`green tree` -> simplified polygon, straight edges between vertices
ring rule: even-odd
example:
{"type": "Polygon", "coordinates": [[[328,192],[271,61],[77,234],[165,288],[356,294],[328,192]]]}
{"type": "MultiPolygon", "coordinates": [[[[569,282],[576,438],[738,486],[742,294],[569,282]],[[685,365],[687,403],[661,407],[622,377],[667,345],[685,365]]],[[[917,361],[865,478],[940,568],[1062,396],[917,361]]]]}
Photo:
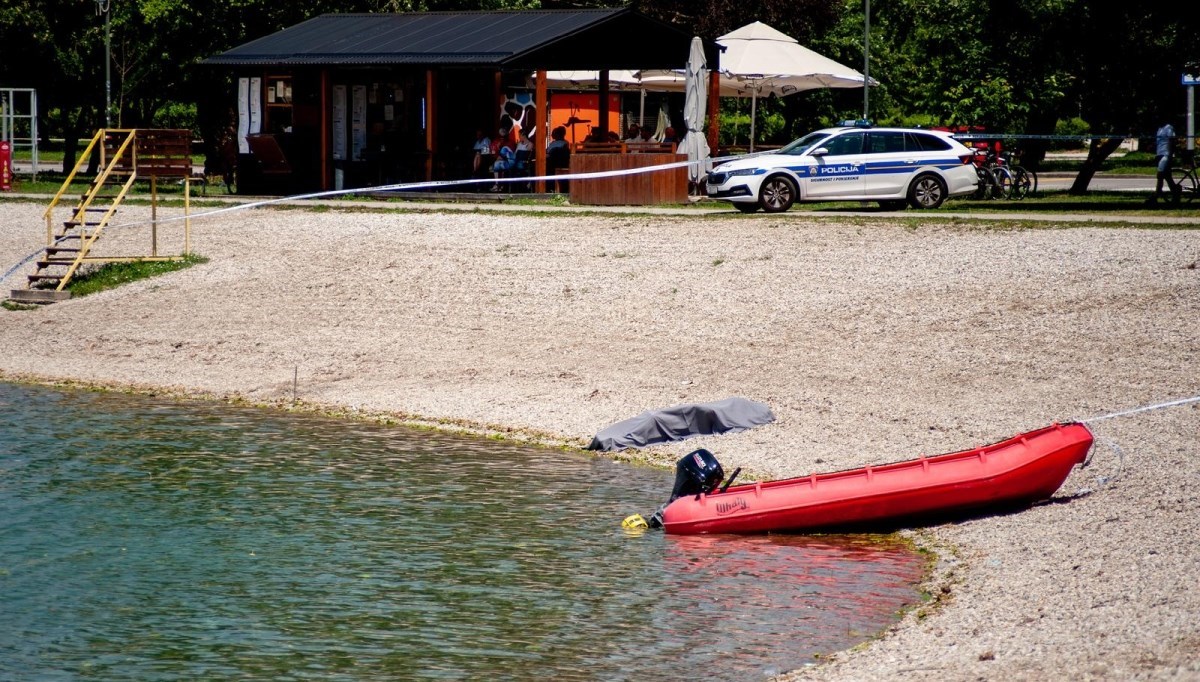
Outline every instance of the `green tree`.
{"type": "Polygon", "coordinates": [[[1072,188],[1072,193],[1083,193],[1095,172],[1126,136],[1151,133],[1162,123],[1170,121],[1182,132],[1180,124],[1185,107],[1185,90],[1179,81],[1189,62],[1200,59],[1200,43],[1196,40],[1200,27],[1200,14],[1168,3],[1145,3],[1097,4],[1076,2],[1077,30],[1067,49],[1074,77],[1067,95],[1067,107],[1063,117],[1077,115],[1088,121],[1095,131],[1114,133],[1112,137],[1093,139],[1089,147],[1089,155],[1072,188]]]}
{"type": "MultiPolygon", "coordinates": [[[[1003,4],[982,0],[898,0],[872,5],[871,74],[884,84],[872,91],[872,118],[881,121],[926,120],[940,124],[982,126],[989,130],[1031,136],[1052,135],[1058,120],[1080,117],[1092,124],[1093,129],[1116,134],[1092,143],[1089,157],[1072,190],[1084,192],[1093,173],[1125,136],[1154,130],[1164,116],[1179,112],[1184,98],[1178,79],[1186,62],[1198,58],[1196,37],[1200,14],[1157,3],[1115,5],[1077,0],[1014,0],[1003,4]]],[[[863,5],[859,0],[849,0],[838,31],[844,41],[861,34],[863,5]]],[[[1028,139],[1019,142],[1025,153],[1024,162],[1036,164],[1044,156],[1048,140],[1028,139]]]]}
{"type": "Polygon", "coordinates": [[[56,133],[65,136],[72,166],[79,133],[103,123],[103,54],[95,51],[96,37],[103,38],[92,4],[85,5],[29,0],[12,0],[0,7],[0,44],[4,45],[6,58],[0,61],[0,82],[12,87],[35,88],[38,92],[39,108],[43,115],[39,128],[48,134],[56,133]]]}
{"type": "MultiPolygon", "coordinates": [[[[983,126],[992,131],[1030,135],[1051,135],[1060,119],[1083,118],[1096,131],[1114,134],[1092,142],[1089,158],[1073,189],[1084,192],[1092,174],[1125,135],[1150,133],[1169,117],[1178,125],[1185,94],[1178,80],[1188,63],[1200,61],[1200,13],[1158,3],[1116,5],[1075,0],[892,0],[871,5],[870,74],[882,84],[870,91],[870,117],[880,123],[983,126]]],[[[801,44],[855,69],[863,67],[863,0],[763,0],[749,5],[733,0],[455,0],[309,0],[300,4],[247,0],[111,0],[113,93],[116,119],[123,126],[182,125],[195,110],[196,125],[208,139],[227,113],[231,88],[229,73],[198,64],[208,57],[325,12],[415,11],[631,5],[654,17],[693,28],[709,40],[758,19],[796,38],[801,44]]],[[[104,22],[93,3],[59,0],[9,0],[0,7],[0,37],[9,58],[0,62],[0,82],[10,86],[38,88],[42,133],[64,137],[67,144],[66,165],[73,165],[78,142],[104,123],[104,22]]],[[[759,103],[764,116],[784,116],[775,142],[861,112],[862,91],[856,90],[814,90],[759,103]]],[[[1027,162],[1040,160],[1046,146],[1045,140],[1023,140],[1027,162]]]]}

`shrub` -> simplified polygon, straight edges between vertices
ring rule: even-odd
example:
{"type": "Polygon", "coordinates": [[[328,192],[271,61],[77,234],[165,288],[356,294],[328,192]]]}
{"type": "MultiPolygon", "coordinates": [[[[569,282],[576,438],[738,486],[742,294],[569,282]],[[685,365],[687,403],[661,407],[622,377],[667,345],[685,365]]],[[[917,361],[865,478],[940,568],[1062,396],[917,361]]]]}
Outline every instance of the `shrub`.
{"type": "MultiPolygon", "coordinates": [[[[1081,137],[1090,133],[1090,125],[1080,117],[1075,117],[1070,119],[1057,121],[1055,128],[1055,135],[1081,137]]],[[[1087,141],[1082,139],[1075,140],[1053,140],[1049,149],[1058,150],[1076,149],[1087,146],[1087,141]]]]}
{"type": "Polygon", "coordinates": [[[193,103],[170,102],[157,110],[153,116],[152,127],[171,129],[188,129],[198,136],[197,106],[193,103]]]}

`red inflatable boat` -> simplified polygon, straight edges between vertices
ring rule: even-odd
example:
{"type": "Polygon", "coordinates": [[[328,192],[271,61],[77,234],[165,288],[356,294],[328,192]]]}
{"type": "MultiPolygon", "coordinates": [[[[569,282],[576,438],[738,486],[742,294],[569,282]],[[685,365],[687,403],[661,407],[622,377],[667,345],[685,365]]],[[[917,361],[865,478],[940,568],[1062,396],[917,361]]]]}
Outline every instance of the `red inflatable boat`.
{"type": "Polygon", "coordinates": [[[1056,424],[977,449],[845,471],[775,481],[733,486],[718,492],[685,495],[671,501],[660,514],[665,532],[677,534],[725,533],[754,533],[855,526],[973,511],[1005,510],[1049,498],[1060,486],[1074,466],[1084,462],[1094,438],[1083,423],[1056,424]]]}

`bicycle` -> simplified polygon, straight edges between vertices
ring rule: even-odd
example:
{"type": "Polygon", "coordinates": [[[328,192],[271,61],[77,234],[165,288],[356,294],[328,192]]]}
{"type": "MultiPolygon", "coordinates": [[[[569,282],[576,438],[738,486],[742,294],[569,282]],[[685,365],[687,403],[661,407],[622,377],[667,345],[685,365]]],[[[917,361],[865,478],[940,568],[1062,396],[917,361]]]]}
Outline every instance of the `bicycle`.
{"type": "Polygon", "coordinates": [[[1012,172],[998,161],[996,155],[991,150],[976,150],[973,161],[978,177],[978,184],[976,192],[971,197],[975,199],[990,199],[1009,198],[1013,190],[1014,178],[1012,172]]]}
{"type": "Polygon", "coordinates": [[[1173,183],[1179,190],[1180,203],[1189,203],[1200,199],[1200,182],[1197,175],[1194,150],[1187,150],[1181,154],[1183,165],[1172,169],[1171,174],[1173,183]]]}
{"type": "Polygon", "coordinates": [[[1023,199],[1028,195],[1037,191],[1038,183],[1037,173],[1017,164],[1012,164],[1010,155],[1004,155],[1013,177],[1013,185],[1010,197],[1019,200],[1023,199]]]}

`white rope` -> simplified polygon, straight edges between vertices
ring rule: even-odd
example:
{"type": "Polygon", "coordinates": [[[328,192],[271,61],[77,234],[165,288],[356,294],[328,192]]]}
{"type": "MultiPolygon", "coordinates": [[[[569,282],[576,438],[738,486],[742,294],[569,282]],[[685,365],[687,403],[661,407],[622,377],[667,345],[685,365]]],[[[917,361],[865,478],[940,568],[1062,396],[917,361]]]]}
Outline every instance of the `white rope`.
{"type": "MultiPolygon", "coordinates": [[[[1114,418],[1193,403],[1200,402],[1200,396],[1180,399],[1097,416],[1074,421],[1087,425],[1114,418]]],[[[1125,456],[1123,451],[1115,441],[1109,438],[1101,436],[1093,432],[1093,436],[1097,445],[1102,445],[1107,447],[1117,455],[1117,471],[1109,476],[1097,476],[1095,480],[1097,487],[1102,487],[1113,482],[1123,473],[1125,456]]],[[[1071,497],[1080,497],[1088,495],[1094,491],[1090,488],[1080,488],[1071,497]]],[[[1079,469],[1087,468],[1091,464],[1095,454],[1094,447],[1079,469]]]]}
{"type": "Polygon", "coordinates": [[[1192,403],[1200,402],[1200,396],[1193,396],[1193,397],[1175,400],[1141,407],[1123,411],[1096,416],[1088,419],[1080,419],[1075,421],[1085,424],[1089,424],[1109,419],[1176,406],[1192,403]]]}
{"type": "MultiPolygon", "coordinates": [[[[1124,465],[1124,452],[1114,440],[1092,433],[1096,444],[1105,446],[1117,454],[1117,471],[1109,475],[1096,475],[1095,480],[1096,487],[1101,488],[1113,482],[1123,473],[1124,465]]],[[[1084,487],[1076,490],[1070,497],[1075,498],[1087,496],[1094,492],[1093,488],[1084,487]]],[[[1097,448],[1093,447],[1080,467],[1080,470],[1086,469],[1093,461],[1097,448]]]]}

